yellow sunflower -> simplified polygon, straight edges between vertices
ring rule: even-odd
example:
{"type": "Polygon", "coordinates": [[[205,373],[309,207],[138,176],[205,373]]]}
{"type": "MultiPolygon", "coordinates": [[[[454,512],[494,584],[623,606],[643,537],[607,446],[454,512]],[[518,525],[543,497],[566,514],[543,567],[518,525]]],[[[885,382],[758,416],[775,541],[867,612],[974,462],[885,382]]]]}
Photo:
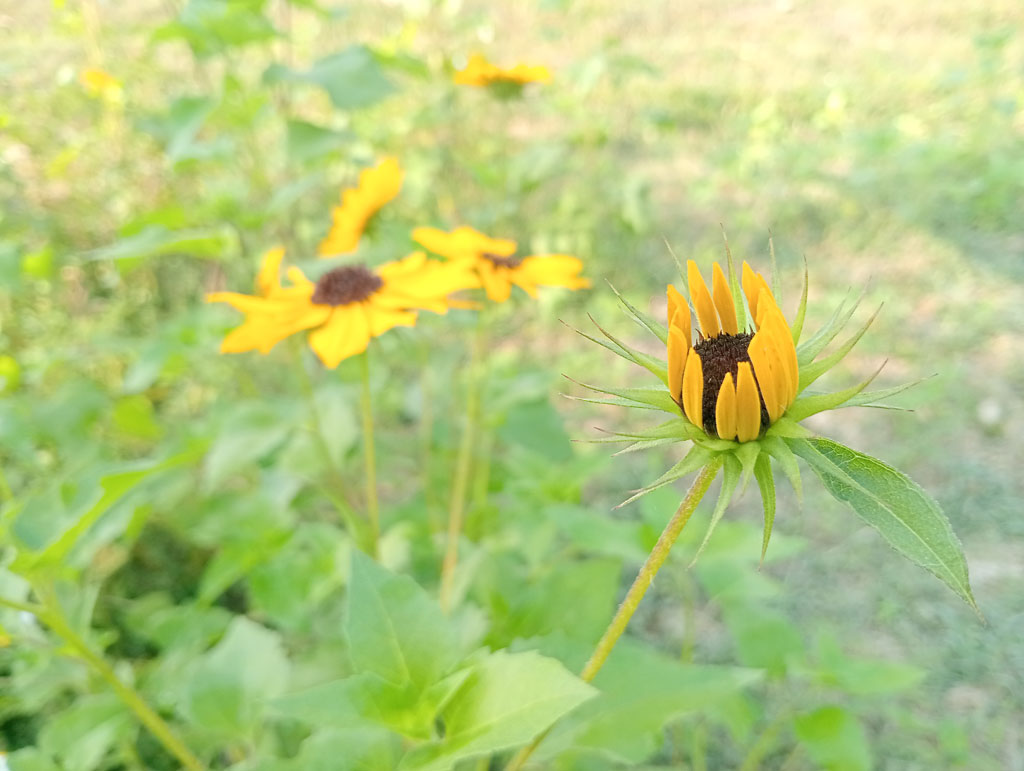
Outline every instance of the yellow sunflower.
{"type": "Polygon", "coordinates": [[[424,253],[418,252],[372,270],[362,265],[346,265],[329,270],[315,282],[311,281],[295,266],[286,271],[292,286],[281,286],[278,270],[284,250],[274,249],[266,253],[257,281],[259,296],[228,292],[218,292],[207,295],[207,302],[225,302],[246,314],[243,324],[229,333],[221,343],[221,352],[233,353],[255,350],[266,354],[283,338],[310,329],[309,343],[326,367],[334,368],[344,359],[367,350],[369,340],[396,326],[414,326],[418,309],[444,314],[453,302],[447,297],[454,292],[479,286],[479,281],[469,265],[461,262],[445,263],[428,259],[424,253]]]}
{"type": "Polygon", "coordinates": [[[355,251],[370,219],[386,204],[399,194],[403,178],[403,172],[396,158],[386,158],[375,166],[360,173],[358,187],[342,190],[341,205],[333,208],[331,229],[318,248],[319,255],[325,257],[351,253],[355,251]]]}
{"type": "Polygon", "coordinates": [[[113,98],[120,94],[122,86],[119,80],[106,71],[96,67],[87,67],[80,71],[78,77],[79,82],[89,95],[93,97],[100,97],[113,98]]]}
{"type": "Polygon", "coordinates": [[[573,256],[562,254],[516,256],[517,244],[514,240],[491,238],[465,225],[449,233],[430,227],[420,227],[413,230],[412,239],[425,248],[452,261],[472,265],[479,277],[481,283],[491,301],[503,302],[510,298],[512,284],[520,287],[532,297],[536,297],[538,287],[549,286],[577,289],[589,287],[591,282],[579,275],[583,267],[582,261],[573,256]]]}
{"type": "Polygon", "coordinates": [[[710,291],[692,259],[687,265],[687,281],[700,327],[698,342],[691,342],[691,311],[687,302],[673,285],[667,287],[669,334],[667,346],[669,387],[673,399],[693,425],[704,430],[708,436],[743,442],[752,441],[782,416],[798,395],[799,369],[792,333],[765,279],[743,262],[742,281],[754,330],[740,329],[733,294],[720,265],[714,264],[710,291]]]}
{"type": "Polygon", "coordinates": [[[547,83],[552,80],[551,72],[546,66],[521,63],[509,68],[502,68],[490,63],[482,54],[476,53],[471,55],[465,68],[456,72],[454,78],[456,84],[484,87],[494,84],[513,84],[522,85],[533,82],[547,83]]]}

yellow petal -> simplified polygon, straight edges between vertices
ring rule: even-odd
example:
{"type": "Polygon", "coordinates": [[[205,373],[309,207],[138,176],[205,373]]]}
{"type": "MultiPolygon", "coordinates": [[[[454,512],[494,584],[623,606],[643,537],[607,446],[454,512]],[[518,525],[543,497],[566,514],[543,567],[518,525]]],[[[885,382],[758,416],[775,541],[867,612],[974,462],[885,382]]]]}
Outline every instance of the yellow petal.
{"type": "Polygon", "coordinates": [[[482,285],[489,299],[494,302],[504,302],[509,299],[511,292],[511,282],[508,269],[495,266],[490,261],[482,260],[478,265],[478,274],[482,285]]]}
{"type": "Polygon", "coordinates": [[[704,338],[712,338],[718,336],[722,331],[712,298],[706,284],[701,276],[696,264],[692,259],[687,262],[687,277],[690,295],[701,329],[701,333],[704,338]]]}
{"type": "Polygon", "coordinates": [[[668,306],[668,319],[670,327],[676,325],[680,327],[684,334],[688,343],[692,338],[691,314],[689,304],[673,285],[669,284],[667,288],[668,306]]]}
{"type": "Polygon", "coordinates": [[[370,334],[375,337],[396,326],[402,326],[411,327],[415,325],[416,319],[416,313],[411,311],[389,309],[372,306],[371,303],[367,303],[367,308],[370,334]]]}
{"type": "Polygon", "coordinates": [[[760,432],[761,408],[760,399],[750,362],[740,362],[738,368],[736,390],[736,431],[738,441],[744,442],[756,439],[760,432]]]}
{"type": "Polygon", "coordinates": [[[669,328],[669,336],[667,348],[669,386],[672,397],[678,404],[682,404],[683,373],[690,347],[688,337],[684,335],[683,330],[678,326],[674,325],[669,328]]]}
{"type": "Polygon", "coordinates": [[[768,412],[770,422],[774,422],[781,415],[780,404],[780,396],[778,388],[778,380],[773,372],[771,364],[771,358],[766,349],[766,340],[759,330],[750,343],[748,349],[748,355],[752,363],[758,386],[768,412]]]}
{"type": "Polygon", "coordinates": [[[723,439],[732,440],[736,438],[737,430],[737,394],[731,373],[726,373],[716,403],[716,428],[718,436],[723,439]]]}
{"type": "Polygon", "coordinates": [[[536,255],[525,257],[518,266],[509,269],[515,280],[521,277],[526,283],[542,286],[564,287],[572,289],[588,288],[591,281],[578,275],[584,267],[580,259],[570,255],[554,254],[551,255],[536,255]]]}
{"type": "Polygon", "coordinates": [[[269,295],[276,289],[280,288],[280,266],[286,251],[281,247],[276,247],[269,250],[263,255],[256,282],[257,290],[263,296],[269,295]]]}
{"type": "Polygon", "coordinates": [[[734,335],[738,333],[738,323],[732,294],[727,281],[719,264],[716,261],[713,265],[713,301],[718,314],[723,332],[727,334],[734,335]]]}
{"type": "Polygon", "coordinates": [[[397,196],[403,180],[403,172],[396,158],[385,158],[375,166],[361,172],[357,187],[343,190],[341,196],[341,206],[332,208],[332,227],[318,248],[318,254],[322,257],[351,253],[355,250],[370,218],[386,204],[397,196]]]}
{"type": "Polygon", "coordinates": [[[683,375],[682,397],[684,413],[691,423],[703,430],[702,410],[703,396],[703,371],[701,359],[694,349],[690,348],[687,358],[683,375]]]}
{"type": "Polygon", "coordinates": [[[324,325],[309,334],[309,344],[326,367],[333,369],[344,359],[366,350],[370,337],[367,313],[361,303],[334,307],[329,318],[324,325]]]}
{"type": "Polygon", "coordinates": [[[751,312],[751,318],[758,320],[759,298],[761,291],[767,291],[767,295],[774,301],[774,297],[769,287],[767,282],[759,273],[755,273],[745,260],[742,267],[742,283],[744,294],[746,295],[748,306],[751,312]]]}
{"type": "Polygon", "coordinates": [[[500,256],[510,256],[516,253],[517,245],[514,240],[492,238],[468,226],[461,226],[448,233],[436,228],[428,227],[416,227],[412,233],[412,239],[430,252],[452,259],[474,257],[484,253],[494,254],[500,256]]]}

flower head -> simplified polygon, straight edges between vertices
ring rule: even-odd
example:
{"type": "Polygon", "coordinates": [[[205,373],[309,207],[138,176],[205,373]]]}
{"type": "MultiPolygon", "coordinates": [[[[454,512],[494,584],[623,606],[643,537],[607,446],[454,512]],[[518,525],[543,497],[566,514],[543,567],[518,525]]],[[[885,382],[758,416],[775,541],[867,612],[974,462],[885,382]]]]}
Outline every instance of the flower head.
{"type": "Polygon", "coordinates": [[[509,68],[501,68],[491,63],[482,54],[476,53],[471,55],[465,68],[456,72],[454,78],[456,84],[482,87],[499,84],[511,84],[520,86],[533,82],[547,83],[551,81],[551,72],[546,66],[521,63],[509,68]]]}
{"type": "Polygon", "coordinates": [[[94,67],[87,67],[80,71],[78,77],[79,82],[89,95],[96,98],[117,99],[121,93],[121,84],[119,80],[104,70],[94,67]]]}
{"type": "Polygon", "coordinates": [[[207,302],[225,302],[247,315],[243,324],[229,333],[221,343],[221,352],[232,353],[256,350],[266,354],[280,341],[294,334],[310,329],[309,343],[326,367],[334,368],[345,358],[366,351],[369,340],[396,326],[414,326],[417,311],[421,309],[443,314],[453,304],[448,296],[453,292],[479,286],[479,281],[469,266],[459,263],[444,263],[428,259],[424,253],[418,252],[372,270],[362,265],[346,265],[327,271],[315,282],[311,281],[296,267],[289,268],[287,274],[292,286],[282,286],[279,280],[279,268],[284,250],[274,249],[266,253],[257,281],[260,296],[218,291],[207,296],[207,302]]]}
{"type": "Polygon", "coordinates": [[[341,196],[341,205],[333,208],[331,229],[318,248],[319,256],[326,257],[355,252],[361,237],[372,217],[387,203],[394,199],[399,193],[403,178],[403,171],[395,158],[386,158],[375,166],[361,172],[357,187],[343,190],[341,196]]]}
{"type": "Polygon", "coordinates": [[[510,298],[512,284],[518,286],[532,297],[536,297],[538,287],[549,286],[576,289],[589,287],[591,282],[579,275],[583,268],[582,261],[570,255],[556,254],[516,256],[517,244],[513,240],[492,238],[464,225],[448,233],[432,227],[417,227],[412,234],[413,240],[430,251],[453,261],[471,266],[477,273],[490,300],[502,303],[510,298]]]}

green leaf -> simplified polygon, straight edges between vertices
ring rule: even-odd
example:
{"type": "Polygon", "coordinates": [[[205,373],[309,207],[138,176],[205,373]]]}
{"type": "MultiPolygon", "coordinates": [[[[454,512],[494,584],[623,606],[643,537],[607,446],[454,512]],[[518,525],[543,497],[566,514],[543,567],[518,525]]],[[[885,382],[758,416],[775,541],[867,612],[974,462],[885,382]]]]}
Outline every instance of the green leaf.
{"type": "Polygon", "coordinates": [[[287,124],[287,149],[289,157],[295,162],[302,162],[321,159],[339,149],[352,140],[352,135],[347,132],[338,131],[299,120],[289,120],[287,124]]]}
{"type": "Polygon", "coordinates": [[[629,498],[615,507],[620,508],[659,488],[669,484],[706,465],[714,456],[713,452],[698,445],[693,445],[685,457],[674,465],[660,477],[652,483],[639,490],[629,498]]]}
{"type": "Polygon", "coordinates": [[[913,387],[934,376],[929,376],[914,381],[897,386],[879,390],[862,392],[849,399],[841,405],[844,408],[848,407],[863,406],[867,407],[878,406],[888,406],[877,404],[879,402],[913,387]]]}
{"type": "Polygon", "coordinates": [[[840,407],[861,392],[877,377],[885,363],[866,379],[860,383],[838,392],[832,393],[799,396],[787,410],[782,419],[768,429],[770,435],[788,439],[796,439],[807,438],[807,434],[785,429],[815,414],[840,407]],[[779,428],[773,431],[780,422],[779,428]]]}
{"type": "Polygon", "coordinates": [[[640,763],[651,757],[663,743],[662,730],[667,723],[683,715],[704,712],[715,705],[722,704],[763,678],[761,671],[736,667],[702,666],[687,665],[635,640],[623,638],[593,682],[601,694],[581,707],[559,725],[546,743],[556,753],[562,746],[611,754],[621,763],[640,763]]]}
{"type": "Polygon", "coordinates": [[[723,457],[723,478],[719,497],[709,523],[706,533],[689,566],[693,567],[706,547],[715,529],[725,512],[731,500],[740,478],[742,467],[740,462],[730,453],[725,453],[723,457]]]}
{"type": "Polygon", "coordinates": [[[599,345],[619,356],[648,370],[666,384],[668,379],[666,362],[633,349],[617,340],[610,337],[611,342],[600,339],[573,327],[566,325],[575,332],[594,343],[599,345]]]}
{"type": "Polygon", "coordinates": [[[820,377],[841,361],[852,349],[871,325],[881,310],[881,305],[857,332],[833,353],[821,360],[811,362],[799,368],[799,380],[798,393],[803,391],[820,377]]]}
{"type": "Polygon", "coordinates": [[[271,402],[247,402],[235,405],[227,415],[204,461],[204,478],[209,489],[216,488],[231,476],[269,454],[282,445],[291,433],[293,428],[287,412],[271,402]]]}
{"type": "Polygon", "coordinates": [[[599,393],[608,394],[638,405],[660,410],[675,416],[679,414],[679,407],[673,399],[670,393],[663,388],[657,387],[640,387],[616,389],[610,388],[602,388],[580,382],[566,376],[571,382],[587,389],[599,393]]]}
{"type": "Polygon", "coordinates": [[[777,437],[766,436],[761,442],[764,448],[779,464],[790,483],[800,504],[803,499],[801,478],[798,464],[795,456],[787,444],[781,439],[777,437]]]}
{"type": "Polygon", "coordinates": [[[813,361],[816,356],[835,338],[852,316],[864,296],[863,292],[854,302],[847,307],[848,297],[839,305],[828,322],[809,339],[797,347],[798,362],[799,366],[803,367],[813,361]]]}
{"type": "Polygon", "coordinates": [[[655,335],[662,343],[667,345],[668,341],[668,331],[665,327],[654,320],[650,315],[640,311],[625,299],[609,281],[609,286],[624,307],[628,315],[643,327],[647,329],[655,335]]]}
{"type": "Polygon", "coordinates": [[[261,724],[265,703],[283,693],[288,683],[290,666],[279,635],[244,617],[234,617],[221,641],[200,658],[186,686],[183,711],[198,729],[219,739],[237,741],[245,736],[254,736],[261,724]]]}
{"type": "Polygon", "coordinates": [[[148,225],[139,232],[121,239],[110,246],[99,248],[85,254],[84,258],[90,261],[136,259],[150,258],[168,254],[179,254],[200,258],[222,259],[234,252],[237,242],[235,234],[227,227],[206,228],[175,231],[160,225],[148,225]]]}
{"type": "Polygon", "coordinates": [[[443,711],[444,739],[415,749],[406,755],[399,767],[403,771],[447,771],[460,761],[510,749],[526,744],[561,717],[595,695],[597,691],[570,673],[557,661],[532,652],[511,654],[499,650],[474,667],[469,678],[443,711]]]}
{"type": "Polygon", "coordinates": [[[152,441],[158,439],[163,433],[163,429],[156,420],[152,402],[144,394],[136,394],[120,399],[115,405],[112,416],[114,425],[118,432],[130,438],[152,441]]]}
{"type": "Polygon", "coordinates": [[[307,71],[298,71],[279,64],[272,65],[264,74],[264,81],[271,84],[286,82],[312,84],[322,87],[328,94],[335,107],[342,110],[349,110],[367,107],[377,103],[396,91],[396,87],[386,75],[372,52],[364,45],[353,45],[341,51],[320,59],[307,71]]]}
{"type": "Polygon", "coordinates": [[[759,454],[753,471],[760,490],[764,516],[764,527],[761,560],[763,564],[771,534],[776,510],[776,492],[769,454],[767,452],[759,454]]]}
{"type": "Polygon", "coordinates": [[[804,277],[802,293],[797,312],[791,327],[791,332],[794,345],[798,345],[802,332],[806,314],[809,286],[809,277],[806,256],[804,259],[804,277]]]}
{"type": "Polygon", "coordinates": [[[899,552],[941,579],[974,609],[978,610],[969,585],[968,569],[960,543],[937,503],[919,486],[905,475],[881,461],[827,439],[789,440],[790,448],[808,463],[834,498],[850,505],[859,516],[878,531],[899,552]]]}
{"type": "Polygon", "coordinates": [[[857,717],[838,706],[827,706],[794,718],[794,729],[797,737],[815,762],[829,771],[869,771],[873,766],[870,748],[864,729],[857,717]]]}
{"type": "Polygon", "coordinates": [[[278,35],[268,18],[261,13],[265,0],[189,0],[176,20],[157,28],[152,37],[154,42],[182,39],[189,45],[196,56],[202,58],[221,53],[230,48],[270,40],[278,35]]]}
{"type": "Polygon", "coordinates": [[[461,656],[454,631],[432,598],[409,577],[392,574],[357,550],[353,549],[344,628],[349,645],[349,656],[356,672],[370,672],[391,683],[401,686],[411,683],[420,691],[435,683],[450,671],[461,656]]]}
{"type": "Polygon", "coordinates": [[[110,751],[120,743],[130,741],[137,730],[137,726],[131,715],[117,697],[112,694],[89,694],[79,696],[73,703],[62,708],[59,713],[49,718],[43,726],[38,739],[39,748],[59,759],[65,771],[91,771],[99,766],[110,751]]]}
{"type": "Polygon", "coordinates": [[[364,724],[321,730],[314,733],[303,742],[300,753],[288,767],[288,771],[393,771],[399,762],[401,747],[399,737],[385,730],[364,724]]]}
{"type": "Polygon", "coordinates": [[[804,645],[799,629],[783,615],[761,605],[751,603],[751,596],[733,598],[731,602],[723,603],[725,621],[735,641],[739,661],[746,666],[762,668],[776,676],[783,676],[793,660],[799,661],[803,654],[804,645]]]}
{"type": "Polygon", "coordinates": [[[872,695],[898,692],[914,688],[925,678],[925,671],[908,663],[875,659],[849,657],[842,652],[835,638],[824,634],[818,641],[818,676],[827,687],[835,687],[851,695],[872,695]]]}

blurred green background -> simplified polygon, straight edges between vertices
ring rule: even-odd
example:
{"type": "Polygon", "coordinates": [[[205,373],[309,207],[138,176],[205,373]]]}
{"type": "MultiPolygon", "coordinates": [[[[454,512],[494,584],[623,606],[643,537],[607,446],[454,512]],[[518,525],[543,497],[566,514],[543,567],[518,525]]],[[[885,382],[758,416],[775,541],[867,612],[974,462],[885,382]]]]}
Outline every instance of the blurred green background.
{"type": "MultiPolygon", "coordinates": [[[[937,497],[963,541],[984,625],[930,575],[904,561],[806,478],[803,506],[782,483],[770,561],[758,572],[760,507],[753,489],[735,506],[694,574],[682,558],[655,586],[630,630],[659,650],[698,662],[764,668],[770,677],[749,694],[674,720],[652,750],[558,767],[787,768],[1024,769],[1024,406],[1024,13],[1018,0],[691,2],[349,2],[218,0],[0,2],[0,455],[4,501],[24,503],[22,522],[73,509],[110,462],[168,455],[195,440],[212,443],[195,475],[171,475],[110,516],[77,557],[75,579],[118,656],[144,667],[164,655],[145,619],[173,607],[249,615],[288,635],[307,683],[333,647],[322,627],[338,611],[335,545],[345,540],[313,489],[288,345],[269,356],[220,357],[216,346],[237,316],[201,301],[212,288],[249,289],[262,250],[282,242],[293,260],[309,268],[339,189],[382,154],[397,155],[408,172],[401,196],[382,212],[358,257],[373,263],[406,255],[412,225],[470,225],[537,250],[580,255],[594,288],[501,307],[485,400],[491,474],[478,477],[467,533],[468,592],[495,647],[560,631],[590,642],[606,624],[619,589],[677,503],[682,487],[664,489],[621,511],[610,508],[679,458],[675,449],[611,458],[609,448],[568,442],[644,425],[641,415],[563,400],[558,392],[579,393],[560,373],[598,384],[649,384],[557,321],[584,328],[588,311],[612,332],[654,350],[618,309],[605,280],[660,319],[666,282],[678,279],[668,248],[707,267],[723,255],[722,226],[735,255],[766,271],[771,233],[783,276],[783,310],[795,310],[805,258],[810,270],[809,325],[821,324],[849,290],[868,286],[860,316],[885,305],[869,332],[828,385],[859,381],[886,360],[879,387],[932,376],[893,402],[912,411],[846,409],[813,418],[810,427],[902,468],[937,497]],[[451,84],[451,72],[476,50],[505,65],[522,60],[549,65],[555,80],[508,102],[451,84]],[[118,83],[96,88],[81,81],[86,68],[102,69],[118,83]],[[589,574],[557,572],[584,554],[589,574]],[[815,732],[843,749],[832,760],[815,732]]],[[[462,397],[452,378],[463,360],[472,314],[456,312],[380,339],[375,372],[389,564],[432,586],[435,520],[442,519],[462,397]],[[428,437],[418,436],[425,407],[435,416],[428,437]]],[[[15,646],[0,651],[0,736],[9,750],[38,745],[55,758],[72,751],[44,727],[78,700],[76,681],[39,652],[15,646]]],[[[313,369],[343,472],[358,480],[355,368],[344,363],[337,375],[313,369]]],[[[207,643],[228,622],[208,617],[207,643]]]]}

